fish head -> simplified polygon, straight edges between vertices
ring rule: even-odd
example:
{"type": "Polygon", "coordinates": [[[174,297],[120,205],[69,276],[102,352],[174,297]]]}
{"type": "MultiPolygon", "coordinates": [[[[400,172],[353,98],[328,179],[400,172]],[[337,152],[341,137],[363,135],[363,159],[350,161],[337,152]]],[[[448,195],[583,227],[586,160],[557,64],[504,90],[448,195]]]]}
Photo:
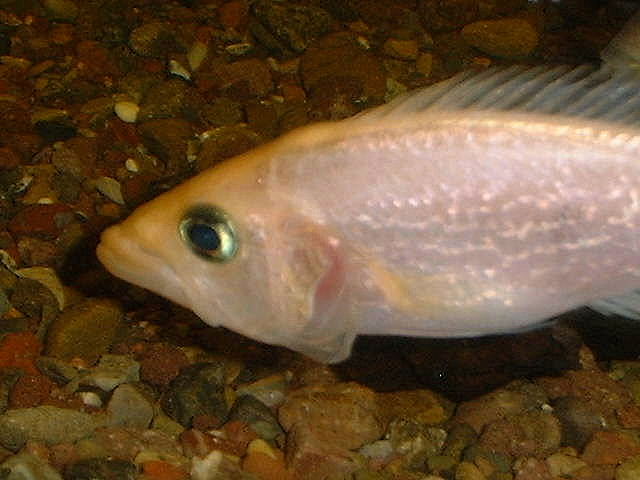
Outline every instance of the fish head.
{"type": "Polygon", "coordinates": [[[340,319],[340,309],[344,308],[345,256],[339,239],[300,212],[295,201],[269,187],[267,170],[260,159],[269,155],[257,153],[206,171],[138,208],[126,220],[104,231],[96,253],[106,268],[116,276],[150,290],[192,310],[209,325],[226,327],[258,341],[288,347],[322,361],[338,361],[348,356],[356,329],[345,329],[348,323],[340,319]]]}

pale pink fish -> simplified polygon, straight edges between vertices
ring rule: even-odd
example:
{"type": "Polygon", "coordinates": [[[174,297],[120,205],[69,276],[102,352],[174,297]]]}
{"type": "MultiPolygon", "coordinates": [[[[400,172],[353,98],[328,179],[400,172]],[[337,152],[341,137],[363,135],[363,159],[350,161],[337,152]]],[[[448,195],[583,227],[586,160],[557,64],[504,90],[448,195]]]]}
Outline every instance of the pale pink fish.
{"type": "Polygon", "coordinates": [[[104,232],[97,256],[112,273],[188,307],[210,325],[222,325],[259,341],[286,346],[322,361],[333,362],[347,358],[356,335],[470,336],[517,330],[584,304],[637,316],[638,295],[609,299],[640,288],[640,86],[635,75],[587,67],[529,68],[515,67],[459,76],[352,119],[308,126],[210,169],[139,208],[122,223],[104,232]]]}

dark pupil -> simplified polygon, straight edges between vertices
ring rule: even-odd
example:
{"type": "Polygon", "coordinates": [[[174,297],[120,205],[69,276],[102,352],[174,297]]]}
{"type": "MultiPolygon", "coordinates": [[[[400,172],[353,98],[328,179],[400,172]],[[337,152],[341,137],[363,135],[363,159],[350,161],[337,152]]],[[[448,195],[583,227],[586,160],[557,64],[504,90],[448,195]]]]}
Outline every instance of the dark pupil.
{"type": "Polygon", "coordinates": [[[196,223],[188,227],[188,235],[191,242],[197,247],[205,251],[214,251],[218,249],[220,245],[220,238],[216,230],[209,225],[196,223]]]}

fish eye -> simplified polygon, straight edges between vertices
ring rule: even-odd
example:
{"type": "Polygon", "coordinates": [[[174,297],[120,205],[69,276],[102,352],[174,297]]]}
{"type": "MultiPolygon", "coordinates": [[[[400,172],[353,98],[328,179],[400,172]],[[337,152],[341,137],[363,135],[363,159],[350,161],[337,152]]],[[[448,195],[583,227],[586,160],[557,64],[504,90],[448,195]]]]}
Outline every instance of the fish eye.
{"type": "Polygon", "coordinates": [[[179,232],[182,239],[194,253],[201,257],[214,262],[225,262],[233,258],[237,250],[237,240],[233,226],[226,213],[217,207],[206,205],[198,205],[187,211],[180,223],[179,232]]]}

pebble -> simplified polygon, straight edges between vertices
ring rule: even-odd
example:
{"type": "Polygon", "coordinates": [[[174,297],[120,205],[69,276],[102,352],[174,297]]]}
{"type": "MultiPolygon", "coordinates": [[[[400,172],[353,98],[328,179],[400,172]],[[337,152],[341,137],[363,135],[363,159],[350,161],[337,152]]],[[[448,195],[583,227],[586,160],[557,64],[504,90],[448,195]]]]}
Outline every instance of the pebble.
{"type": "Polygon", "coordinates": [[[203,109],[200,114],[202,119],[209,125],[212,127],[218,127],[228,125],[232,125],[240,123],[243,119],[243,113],[241,104],[227,97],[217,97],[203,106],[203,109]]]}
{"type": "Polygon", "coordinates": [[[640,456],[640,440],[635,436],[629,433],[622,431],[602,431],[594,433],[592,437],[591,441],[586,445],[581,455],[581,459],[589,464],[599,465],[604,464],[617,465],[635,456],[640,456]]]}
{"type": "Polygon", "coordinates": [[[292,472],[287,470],[283,453],[279,450],[272,447],[262,439],[256,439],[251,442],[248,447],[246,456],[243,458],[242,467],[244,471],[255,475],[261,480],[295,480],[296,478],[292,472]]]}
{"type": "Polygon", "coordinates": [[[288,431],[292,429],[312,429],[315,435],[323,442],[339,448],[355,449],[380,438],[384,431],[384,425],[379,415],[375,392],[355,383],[338,383],[338,384],[307,387],[291,392],[284,403],[278,410],[280,424],[288,431]]]}
{"type": "Polygon", "coordinates": [[[76,137],[55,145],[51,157],[51,161],[57,172],[63,173],[67,173],[80,182],[91,176],[96,164],[98,155],[98,145],[96,140],[92,138],[76,137]]]}
{"type": "Polygon", "coordinates": [[[67,467],[65,471],[65,480],[137,480],[137,469],[134,464],[125,460],[105,458],[94,458],[79,461],[67,467]]]}
{"type": "Polygon", "coordinates": [[[403,457],[409,469],[419,469],[423,468],[429,457],[439,454],[443,447],[447,436],[447,432],[440,428],[432,427],[412,419],[401,417],[392,421],[387,428],[386,436],[391,442],[395,451],[403,457]]]}
{"type": "Polygon", "coordinates": [[[547,457],[546,462],[550,472],[553,476],[560,477],[570,477],[573,473],[587,465],[586,462],[577,457],[577,453],[574,451],[570,453],[566,453],[559,451],[547,457]]]}
{"type": "Polygon", "coordinates": [[[110,200],[120,205],[125,205],[125,201],[123,196],[121,183],[113,178],[103,176],[98,178],[94,181],[94,185],[97,191],[101,193],[110,200]]]}
{"type": "Polygon", "coordinates": [[[253,12],[259,21],[282,42],[289,48],[295,52],[303,52],[313,40],[320,37],[328,32],[331,20],[327,11],[319,7],[289,3],[276,3],[264,0],[259,0],[253,4],[253,12]]]}
{"type": "Polygon", "coordinates": [[[379,393],[376,397],[376,401],[379,407],[380,414],[387,422],[399,417],[410,418],[418,422],[430,425],[440,424],[448,420],[454,412],[454,404],[443,397],[429,390],[423,389],[415,389],[415,390],[384,393],[379,393]]]}
{"type": "Polygon", "coordinates": [[[472,463],[467,462],[463,462],[459,463],[456,469],[455,474],[455,480],[485,480],[487,478],[477,466],[472,463]]]}
{"type": "Polygon", "coordinates": [[[478,433],[482,432],[488,424],[506,418],[514,417],[519,414],[534,409],[539,409],[548,400],[543,390],[529,383],[521,382],[494,391],[467,402],[463,402],[457,407],[454,417],[455,421],[468,424],[478,433]]]}
{"type": "Polygon", "coordinates": [[[7,170],[14,169],[19,166],[22,162],[21,156],[15,150],[8,147],[0,147],[0,170],[7,170]]]}
{"type": "Polygon", "coordinates": [[[403,60],[417,60],[419,52],[418,43],[416,40],[404,40],[391,38],[386,41],[383,46],[383,52],[388,55],[403,60]]]}
{"type": "Polygon", "coordinates": [[[221,127],[206,131],[200,136],[201,140],[201,145],[196,162],[197,170],[202,171],[222,161],[223,160],[250,150],[254,148],[263,142],[262,138],[255,132],[246,126],[238,124],[238,125],[227,126],[221,127]]]}
{"type": "Polygon", "coordinates": [[[138,130],[142,137],[144,144],[151,153],[159,158],[164,166],[163,170],[163,174],[167,176],[173,176],[184,175],[188,170],[190,166],[186,153],[188,149],[188,142],[194,138],[194,132],[192,124],[186,120],[174,118],[164,118],[160,119],[146,121],[138,126],[138,130]]]}
{"type": "Polygon", "coordinates": [[[9,410],[0,416],[0,444],[6,448],[15,451],[19,449],[28,441],[44,442],[50,444],[75,441],[88,435],[95,429],[104,423],[104,419],[100,416],[88,414],[71,409],[67,409],[50,406],[39,406],[39,407],[9,410]]]}
{"type": "Polygon", "coordinates": [[[568,371],[563,377],[542,377],[535,382],[544,389],[552,400],[569,396],[581,399],[575,411],[571,416],[564,414],[566,418],[574,418],[573,422],[584,426],[585,430],[582,434],[582,438],[588,438],[589,430],[593,431],[598,429],[598,423],[603,429],[617,424],[618,412],[633,404],[633,398],[629,390],[625,389],[623,384],[617,382],[601,370],[590,367],[585,369],[568,371]]]}
{"type": "MultiPolygon", "coordinates": [[[[20,377],[20,372],[14,372],[10,371],[3,371],[0,375],[0,414],[5,412],[9,405],[9,399],[10,393],[16,383],[20,377]]],[[[2,458],[0,455],[0,459],[2,458]]]]}
{"type": "Polygon", "coordinates": [[[66,21],[73,21],[77,16],[79,12],[79,8],[75,2],[71,0],[42,0],[43,5],[53,20],[66,21]]]}
{"type": "Polygon", "coordinates": [[[431,32],[442,32],[458,30],[475,19],[478,15],[480,0],[451,0],[446,2],[442,2],[438,0],[420,0],[418,3],[418,11],[421,20],[427,30],[431,32]]]}
{"type": "Polygon", "coordinates": [[[35,362],[42,350],[42,345],[39,339],[33,334],[29,332],[17,332],[13,333],[8,333],[0,337],[0,371],[7,371],[16,370],[23,373],[35,375],[39,373],[37,368],[35,362]]]}
{"type": "Polygon", "coordinates": [[[59,384],[66,384],[73,380],[77,379],[79,375],[77,368],[76,368],[69,363],[52,357],[44,356],[40,356],[37,360],[37,369],[46,375],[55,382],[59,384]]]}
{"type": "Polygon", "coordinates": [[[145,462],[142,465],[142,472],[146,480],[189,480],[189,473],[181,467],[165,461],[154,460],[145,462]]]}
{"type": "Polygon", "coordinates": [[[464,40],[474,47],[489,55],[510,59],[524,58],[532,54],[539,41],[539,34],[529,21],[518,18],[504,18],[504,19],[480,21],[468,24],[462,29],[461,34],[464,40]]]}
{"type": "Polygon", "coordinates": [[[204,102],[199,93],[193,86],[179,78],[172,78],[162,82],[154,82],[149,85],[139,106],[140,107],[135,120],[140,123],[158,119],[178,118],[182,121],[198,118],[200,110],[204,102]]]}
{"type": "Polygon", "coordinates": [[[154,343],[149,345],[138,355],[140,363],[140,379],[158,386],[167,386],[179,373],[181,369],[189,364],[189,360],[184,352],[176,346],[165,343],[154,343]]]}
{"type": "Polygon", "coordinates": [[[34,266],[15,270],[15,274],[22,278],[26,278],[35,281],[39,283],[49,290],[54,298],[56,299],[59,310],[63,310],[66,302],[64,287],[54,268],[34,266]]]}
{"type": "Polygon", "coordinates": [[[19,278],[11,295],[10,301],[14,309],[21,314],[29,318],[41,318],[45,324],[50,322],[58,313],[59,305],[57,300],[50,290],[40,283],[34,280],[23,278],[19,278]]]}
{"type": "Polygon", "coordinates": [[[625,461],[616,467],[615,474],[615,480],[637,480],[640,476],[640,455],[639,455],[625,461]]]}
{"type": "Polygon", "coordinates": [[[197,363],[182,369],[180,373],[171,383],[162,400],[162,408],[169,416],[185,427],[190,427],[195,417],[202,415],[210,415],[216,418],[220,424],[227,417],[228,409],[225,393],[225,364],[221,362],[215,363],[197,363]]]}
{"type": "Polygon", "coordinates": [[[90,298],[68,308],[59,315],[49,328],[45,348],[46,354],[59,359],[68,360],[79,357],[86,361],[90,365],[96,362],[101,355],[107,352],[114,341],[123,320],[123,313],[120,307],[114,302],[107,300],[90,298]]]}
{"type": "Polygon", "coordinates": [[[515,473],[515,477],[514,480],[552,480],[546,464],[544,461],[534,458],[522,457],[515,462],[513,469],[515,473]]]}
{"type": "Polygon", "coordinates": [[[492,451],[499,452],[516,457],[523,456],[529,457],[544,458],[558,449],[561,443],[561,425],[557,418],[550,413],[540,410],[531,410],[508,418],[495,421],[486,426],[479,439],[480,445],[492,451]]]}
{"type": "Polygon", "coordinates": [[[61,480],[64,478],[50,465],[37,456],[27,452],[22,452],[18,454],[10,457],[0,464],[0,472],[4,472],[2,476],[3,480],[61,480]]]}
{"type": "Polygon", "coordinates": [[[555,401],[553,407],[554,415],[560,420],[562,428],[563,444],[577,448],[582,449],[591,438],[595,432],[602,430],[608,426],[608,422],[599,410],[586,400],[575,396],[562,397],[555,401]]]}
{"type": "Polygon", "coordinates": [[[71,213],[69,207],[60,203],[46,204],[31,205],[23,209],[16,215],[12,218],[7,226],[8,230],[16,237],[25,236],[33,236],[48,239],[53,239],[61,233],[63,227],[69,223],[69,214],[71,213]]]}
{"type": "Polygon", "coordinates": [[[222,92],[234,99],[241,100],[245,100],[264,97],[272,91],[274,87],[272,75],[267,63],[256,58],[239,60],[225,65],[218,66],[215,73],[216,85],[222,92]]]}
{"type": "Polygon", "coordinates": [[[34,125],[36,133],[42,137],[46,143],[52,144],[58,141],[65,141],[77,135],[77,127],[71,123],[71,121],[65,118],[59,118],[61,119],[47,120],[36,121],[34,125]]]}
{"type": "Polygon", "coordinates": [[[230,411],[228,417],[228,421],[238,421],[243,422],[249,425],[253,431],[263,439],[270,441],[283,436],[284,432],[280,426],[276,417],[266,405],[256,398],[250,395],[242,395],[237,398],[230,411]]]}
{"type": "Polygon", "coordinates": [[[456,459],[460,459],[466,448],[477,441],[477,433],[472,427],[465,423],[454,423],[452,427],[448,432],[446,440],[442,450],[443,455],[456,459]]]}
{"type": "Polygon", "coordinates": [[[193,43],[191,47],[187,53],[187,61],[190,69],[194,72],[198,70],[202,64],[209,54],[209,48],[208,44],[198,40],[193,43]]]}
{"type": "Polygon", "coordinates": [[[135,382],[139,380],[139,376],[140,364],[129,356],[125,355],[103,354],[100,358],[98,365],[90,369],[79,378],[79,384],[84,385],[95,386],[106,392],[110,392],[119,385],[129,382],[135,382]]]}
{"type": "Polygon", "coordinates": [[[118,101],[113,106],[115,114],[117,115],[119,119],[127,123],[136,123],[140,110],[140,106],[136,103],[129,101],[118,101]]]}
{"type": "Polygon", "coordinates": [[[249,395],[255,398],[268,407],[272,408],[280,405],[285,400],[289,382],[286,374],[281,373],[277,373],[260,379],[254,382],[238,385],[235,391],[238,396],[249,395]]]}
{"type": "Polygon", "coordinates": [[[214,450],[204,457],[193,457],[190,473],[192,480],[210,480],[214,479],[218,480],[255,480],[255,477],[242,471],[240,465],[236,462],[228,458],[220,451],[214,450]]]}
{"type": "Polygon", "coordinates": [[[144,429],[148,427],[152,421],[154,416],[154,403],[142,392],[132,384],[122,384],[115,389],[107,405],[107,421],[108,425],[144,429]]]}
{"type": "Polygon", "coordinates": [[[45,376],[37,374],[38,375],[21,375],[13,385],[9,397],[9,407],[14,408],[20,408],[35,407],[44,403],[50,399],[51,392],[54,388],[54,383],[45,376]]]}
{"type": "Polygon", "coordinates": [[[379,59],[361,47],[354,35],[346,32],[339,32],[327,35],[309,47],[301,58],[300,71],[303,83],[308,92],[318,119],[335,119],[351,115],[366,106],[382,102],[386,92],[386,76],[379,59]],[[339,102],[348,101],[343,105],[339,102]],[[346,96],[346,100],[340,99],[346,96]]]}
{"type": "Polygon", "coordinates": [[[141,56],[161,59],[166,57],[171,52],[184,52],[186,49],[177,35],[177,31],[173,25],[163,22],[151,22],[143,24],[132,31],[129,37],[129,45],[134,52],[141,56]]]}
{"type": "Polygon", "coordinates": [[[223,431],[217,431],[211,430],[217,434],[206,433],[196,429],[186,430],[180,434],[180,444],[185,455],[190,458],[197,457],[204,457],[212,451],[220,451],[230,456],[240,458],[246,453],[246,449],[249,442],[238,442],[225,436],[223,431]]]}
{"type": "Polygon", "coordinates": [[[287,433],[287,457],[294,472],[302,478],[322,478],[322,474],[328,472],[337,472],[348,473],[357,470],[356,455],[350,451],[379,439],[384,432],[385,426],[379,414],[375,394],[372,390],[355,383],[339,383],[333,384],[307,387],[291,392],[278,412],[280,423],[287,433]]]}

